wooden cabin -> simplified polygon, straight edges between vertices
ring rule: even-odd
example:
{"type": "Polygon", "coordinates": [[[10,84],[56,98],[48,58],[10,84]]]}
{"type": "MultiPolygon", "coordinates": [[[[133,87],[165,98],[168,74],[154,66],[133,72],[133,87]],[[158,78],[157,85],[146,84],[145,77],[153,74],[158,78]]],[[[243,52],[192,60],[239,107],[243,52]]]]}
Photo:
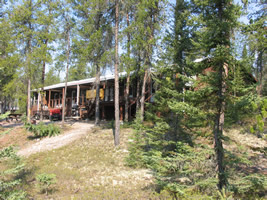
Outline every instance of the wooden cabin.
{"type": "MultiPolygon", "coordinates": [[[[78,117],[84,119],[93,119],[95,115],[95,98],[96,94],[95,87],[95,78],[90,78],[88,79],[73,81],[67,83],[66,109],[65,116],[68,117],[78,117]]],[[[115,93],[114,88],[114,75],[100,76],[100,119],[105,120],[103,119],[109,120],[114,119],[114,97],[115,93]]],[[[43,106],[44,113],[50,109],[55,108],[62,108],[62,103],[64,99],[65,87],[65,83],[60,83],[53,85],[44,87],[43,106]]],[[[129,115],[129,119],[133,119],[136,113],[136,103],[137,80],[133,72],[131,78],[129,98],[129,105],[128,109],[129,115]]],[[[123,72],[119,74],[120,79],[119,84],[119,90],[120,120],[124,120],[125,106],[125,100],[126,80],[127,72],[123,72]]],[[[31,115],[33,116],[39,114],[41,110],[41,89],[33,91],[31,115]]],[[[152,93],[152,81],[148,81],[147,86],[146,101],[151,101],[152,93]]]]}

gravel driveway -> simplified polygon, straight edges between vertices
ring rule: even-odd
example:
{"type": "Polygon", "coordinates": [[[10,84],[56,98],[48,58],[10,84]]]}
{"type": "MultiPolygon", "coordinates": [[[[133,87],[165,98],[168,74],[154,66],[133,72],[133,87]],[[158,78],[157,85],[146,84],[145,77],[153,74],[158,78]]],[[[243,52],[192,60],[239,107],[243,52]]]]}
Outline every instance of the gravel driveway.
{"type": "Polygon", "coordinates": [[[45,151],[56,149],[66,145],[80,138],[88,133],[88,131],[95,125],[86,123],[76,122],[71,126],[71,130],[68,131],[60,135],[53,137],[46,138],[42,139],[34,144],[31,145],[18,151],[18,155],[22,156],[27,157],[33,154],[45,151]]]}

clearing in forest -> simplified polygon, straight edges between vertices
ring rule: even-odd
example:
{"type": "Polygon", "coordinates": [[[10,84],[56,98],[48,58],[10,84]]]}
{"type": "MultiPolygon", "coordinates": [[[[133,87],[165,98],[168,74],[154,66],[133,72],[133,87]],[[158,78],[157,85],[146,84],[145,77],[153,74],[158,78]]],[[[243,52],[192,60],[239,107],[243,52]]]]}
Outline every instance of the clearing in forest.
{"type": "MultiPolygon", "coordinates": [[[[150,198],[155,199],[159,198],[155,192],[154,179],[151,171],[144,169],[133,169],[125,165],[125,158],[128,154],[127,145],[132,130],[127,128],[121,129],[121,145],[117,148],[114,147],[114,142],[112,129],[100,127],[95,128],[90,124],[82,124],[78,123],[62,135],[50,138],[46,138],[19,151],[19,155],[25,155],[25,161],[27,170],[23,178],[24,188],[30,196],[35,199],[148,199],[150,198]],[[44,173],[56,174],[57,182],[48,194],[41,194],[37,187],[36,175],[44,173]],[[66,145],[55,149],[49,146],[53,144],[58,147],[64,144],[66,145]],[[67,138],[76,133],[80,137],[76,137],[67,138]],[[54,139],[55,142],[50,142],[54,139]],[[29,153],[34,151],[34,154],[29,153]]],[[[161,199],[165,199],[165,194],[161,194],[161,199]]]]}

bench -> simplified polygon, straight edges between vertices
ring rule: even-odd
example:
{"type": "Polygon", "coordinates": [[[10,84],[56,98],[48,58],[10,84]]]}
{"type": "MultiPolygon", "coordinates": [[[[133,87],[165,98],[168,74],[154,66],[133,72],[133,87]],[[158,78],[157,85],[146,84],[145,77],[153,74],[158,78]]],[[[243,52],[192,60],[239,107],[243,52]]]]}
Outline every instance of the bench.
{"type": "Polygon", "coordinates": [[[12,122],[14,118],[15,119],[16,119],[17,122],[18,120],[22,115],[23,114],[19,114],[11,113],[11,115],[10,113],[6,119],[7,122],[9,118],[12,122]]]}

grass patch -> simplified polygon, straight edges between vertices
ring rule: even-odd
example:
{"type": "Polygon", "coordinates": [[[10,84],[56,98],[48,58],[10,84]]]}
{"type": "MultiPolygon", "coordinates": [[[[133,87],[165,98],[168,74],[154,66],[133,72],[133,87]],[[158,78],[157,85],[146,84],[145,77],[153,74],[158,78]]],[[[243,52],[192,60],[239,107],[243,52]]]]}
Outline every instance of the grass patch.
{"type": "MultiPolygon", "coordinates": [[[[133,169],[125,166],[124,159],[128,153],[127,149],[128,137],[132,130],[130,129],[121,129],[121,146],[115,149],[114,145],[113,135],[111,129],[97,127],[88,133],[85,137],[78,140],[67,146],[51,151],[35,154],[25,160],[28,170],[33,172],[25,180],[28,184],[23,185],[30,196],[36,199],[52,198],[61,199],[148,199],[157,199],[159,195],[155,193],[155,189],[153,185],[153,177],[149,170],[143,169],[133,169]],[[44,174],[42,173],[55,174],[58,182],[54,185],[54,189],[52,193],[42,194],[33,186],[38,183],[35,177],[39,174],[44,174]]],[[[163,193],[161,199],[168,198],[163,193]]]]}

